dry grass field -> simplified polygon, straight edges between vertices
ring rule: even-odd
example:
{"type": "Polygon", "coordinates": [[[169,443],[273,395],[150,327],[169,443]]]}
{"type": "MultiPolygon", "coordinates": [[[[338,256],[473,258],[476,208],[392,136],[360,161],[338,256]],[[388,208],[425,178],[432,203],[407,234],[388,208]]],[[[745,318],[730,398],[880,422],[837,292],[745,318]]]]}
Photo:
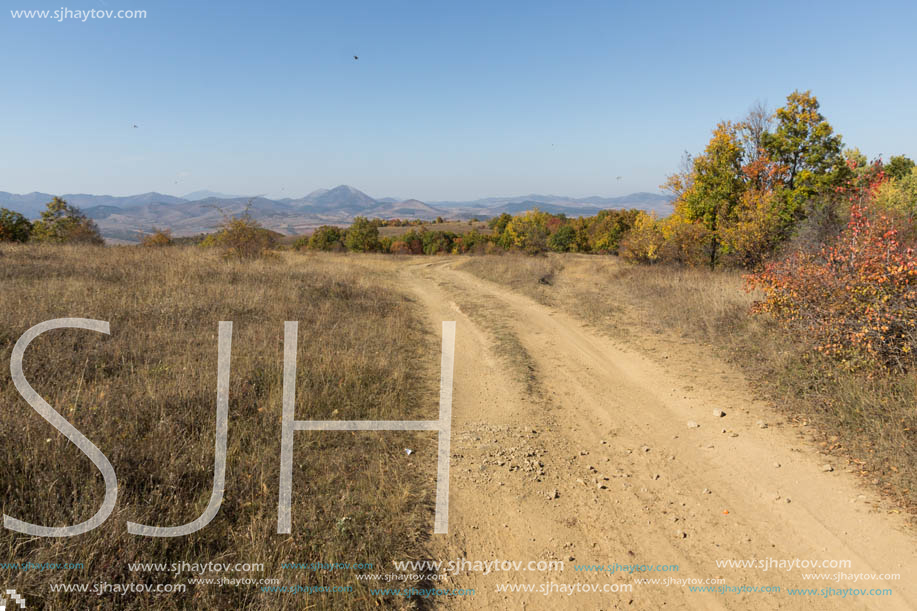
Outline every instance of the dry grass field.
{"type": "MultiPolygon", "coordinates": [[[[39,393],[105,453],[119,476],[118,506],[103,526],[71,539],[37,539],[2,530],[3,562],[82,563],[82,569],[2,571],[3,585],[27,594],[30,609],[258,609],[479,608],[493,604],[494,577],[459,576],[455,583],[478,590],[474,597],[374,597],[369,588],[405,586],[356,579],[358,573],[392,573],[392,561],[437,558],[539,558],[557,551],[550,538],[563,531],[563,539],[601,558],[620,557],[635,546],[643,557],[682,557],[684,566],[706,571],[713,553],[809,554],[798,534],[809,531],[824,499],[849,501],[854,476],[905,505],[915,499],[913,376],[892,377],[844,370],[783,333],[766,318],[748,315],[755,295],[744,292],[740,274],[623,263],[614,257],[580,255],[431,257],[275,252],[253,260],[225,259],[218,249],[31,245],[0,249],[0,409],[4,415],[0,435],[0,511],[21,520],[57,527],[90,518],[103,499],[103,480],[87,458],[27,405],[12,386],[8,365],[14,343],[29,327],[52,318],[79,317],[109,321],[111,336],[80,330],[56,330],[38,337],[25,354],[25,375],[39,393]],[[299,432],[295,433],[292,535],[277,535],[284,320],[299,321],[296,419],[432,419],[437,412],[439,347],[438,321],[453,318],[462,326],[456,349],[452,514],[448,537],[432,538],[436,446],[432,432],[299,432]],[[213,477],[218,321],[233,321],[226,490],[221,510],[210,524],[191,536],[155,539],[130,535],[125,522],[174,527],[195,519],[208,503],[213,477]],[[614,490],[622,522],[605,520],[604,488],[583,487],[579,455],[587,445],[595,458],[607,453],[631,472],[647,468],[645,456],[619,453],[643,443],[659,448],[653,499],[614,490]],[[196,584],[169,570],[131,570],[130,563],[263,563],[263,570],[195,575],[206,578],[278,579],[281,586],[344,586],[352,591],[332,593],[269,593],[258,584],[196,584]],[[665,524],[644,530],[646,502],[665,514],[672,491],[685,491],[698,509],[710,500],[703,487],[719,490],[734,512],[726,524],[720,511],[679,517],[692,536],[669,541],[665,524]],[[715,445],[733,444],[724,462],[708,463],[714,445],[681,443],[679,433],[715,435],[713,428],[683,429],[694,385],[708,391],[700,416],[721,405],[736,436],[717,438],[715,445]],[[481,437],[505,451],[524,439],[544,450],[544,474],[533,483],[491,461],[481,437]],[[796,488],[792,504],[761,505],[755,494],[728,489],[737,472],[775,489],[800,484],[819,491],[811,500],[796,488]],[[178,584],[188,587],[184,594],[55,592],[59,585],[178,584]],[[778,551],[758,532],[751,549],[749,533],[763,516],[786,529],[778,551]],[[373,569],[332,571],[283,568],[284,563],[372,563],[373,569]],[[777,470],[755,458],[761,450],[781,455],[784,467],[777,470]],[[842,473],[807,480],[827,459],[842,473]],[[762,432],[753,419],[779,416],[781,426],[762,432]],[[751,394],[743,378],[723,375],[739,368],[756,387],[751,394]],[[659,395],[660,375],[678,396],[659,395]],[[813,452],[804,458],[790,436],[813,452]]],[[[853,524],[870,524],[872,538],[833,537],[833,554],[863,554],[877,570],[900,533],[853,503],[831,517],[833,533],[849,532],[853,524]]],[[[648,606],[668,593],[642,593],[648,606]]]]}
{"type": "Polygon", "coordinates": [[[281,569],[285,562],[371,562],[379,573],[394,560],[421,559],[432,527],[435,462],[433,433],[297,432],[295,436],[292,535],[276,535],[279,469],[284,320],[299,321],[296,419],[430,419],[437,413],[439,337],[415,303],[388,280],[386,263],[368,258],[356,267],[341,257],[285,253],[251,262],[223,261],[215,251],[181,247],[159,249],[46,246],[5,246],[0,253],[0,465],[1,512],[36,524],[60,526],[84,521],[98,509],[105,491],[101,476],[86,457],[28,406],[11,384],[9,365],[13,344],[32,325],[55,318],[78,317],[110,321],[111,336],[80,330],[53,330],[35,339],[25,356],[25,373],[33,388],[106,454],[118,475],[118,506],[106,522],[91,533],[68,539],[38,539],[0,530],[0,548],[6,562],[83,563],[82,570],[2,572],[2,585],[27,593],[30,609],[229,609],[359,609],[410,604],[402,600],[377,600],[349,573],[281,569]],[[189,575],[127,569],[133,563],[264,563],[264,572],[209,574],[204,577],[279,578],[283,585],[348,585],[354,591],[335,595],[269,594],[252,585],[189,585],[186,595],[53,593],[51,584],[140,583],[186,583],[189,575]],[[126,521],[173,527],[195,519],[208,503],[213,479],[218,320],[233,321],[226,489],[217,517],[200,532],[180,538],[149,538],[127,534],[126,521]]]}

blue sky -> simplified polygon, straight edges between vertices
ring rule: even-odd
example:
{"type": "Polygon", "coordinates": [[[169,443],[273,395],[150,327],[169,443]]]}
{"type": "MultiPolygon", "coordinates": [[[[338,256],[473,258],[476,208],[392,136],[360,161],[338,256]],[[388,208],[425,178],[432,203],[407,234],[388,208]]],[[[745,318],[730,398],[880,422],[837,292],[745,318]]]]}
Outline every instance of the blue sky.
{"type": "Polygon", "coordinates": [[[682,150],[701,150],[717,120],[740,118],[757,98],[777,107],[793,89],[812,89],[834,127],[869,156],[903,153],[917,158],[916,3],[813,2],[719,3],[669,2],[355,2],[197,2],[162,0],[5,0],[0,19],[0,134],[0,190],[124,194],[152,191],[181,194],[200,189],[284,197],[346,182],[373,195],[437,200],[531,193],[614,196],[642,190],[653,191],[678,164],[682,150]],[[9,10],[62,8],[74,10],[147,10],[146,20],[13,20],[9,10]]]}

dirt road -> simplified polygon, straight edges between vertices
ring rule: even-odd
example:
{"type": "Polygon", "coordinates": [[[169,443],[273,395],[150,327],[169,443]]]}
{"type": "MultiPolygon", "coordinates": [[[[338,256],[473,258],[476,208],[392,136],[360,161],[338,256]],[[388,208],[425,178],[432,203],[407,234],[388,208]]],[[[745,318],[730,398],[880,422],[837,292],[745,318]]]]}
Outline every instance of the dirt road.
{"type": "Polygon", "coordinates": [[[917,609],[917,545],[903,518],[875,508],[882,504],[839,464],[827,462],[771,409],[754,399],[741,375],[689,343],[668,343],[652,354],[630,348],[603,336],[571,316],[455,269],[451,259],[409,265],[403,269],[404,281],[428,310],[432,322],[457,320],[449,535],[434,539],[434,555],[441,560],[502,561],[563,560],[564,571],[465,571],[447,584],[475,589],[475,596],[439,601],[455,608],[598,609],[834,609],[917,609]],[[731,588],[781,588],[781,592],[693,592],[685,585],[634,584],[635,578],[721,581],[731,588]],[[850,561],[847,566],[808,568],[718,568],[717,560],[850,561]],[[892,596],[793,596],[786,590],[794,588],[892,588],[892,596]],[[805,580],[802,574],[841,572],[849,574],[901,574],[900,580],[852,581],[805,580]],[[615,565],[677,565],[677,572],[576,571],[575,565],[615,565]],[[563,594],[574,584],[634,586],[631,592],[563,594]],[[497,592],[501,584],[534,585],[535,592],[497,592]],[[541,587],[560,591],[545,596],[541,587]]]}

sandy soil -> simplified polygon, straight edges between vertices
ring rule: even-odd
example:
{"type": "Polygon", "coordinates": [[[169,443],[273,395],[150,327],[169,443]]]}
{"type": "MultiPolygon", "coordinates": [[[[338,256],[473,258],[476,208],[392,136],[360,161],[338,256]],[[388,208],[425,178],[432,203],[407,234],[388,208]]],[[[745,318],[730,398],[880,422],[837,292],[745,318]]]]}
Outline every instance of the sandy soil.
{"type": "MultiPolygon", "coordinates": [[[[454,259],[411,263],[401,269],[404,283],[426,307],[437,329],[441,320],[457,320],[449,534],[434,537],[434,556],[443,560],[564,560],[564,572],[465,572],[452,578],[447,585],[475,589],[475,596],[439,600],[448,608],[626,609],[912,609],[917,608],[917,544],[903,517],[882,510],[882,503],[839,464],[832,464],[753,394],[740,374],[695,345],[651,337],[625,344],[602,335],[567,314],[538,304],[526,297],[454,269],[454,259]],[[498,584],[628,584],[636,578],[666,578],[721,579],[731,588],[780,586],[782,592],[700,593],[681,585],[635,584],[632,592],[556,594],[496,592],[498,584]],[[716,560],[772,559],[850,560],[850,567],[807,570],[717,568],[716,560]],[[825,588],[893,588],[892,597],[790,597],[787,587],[825,588]],[[577,573],[574,564],[678,564],[677,573],[577,573]],[[803,573],[837,573],[900,573],[900,581],[839,582],[803,580],[803,573]]],[[[630,336],[640,339],[640,329],[629,329],[630,336]]]]}

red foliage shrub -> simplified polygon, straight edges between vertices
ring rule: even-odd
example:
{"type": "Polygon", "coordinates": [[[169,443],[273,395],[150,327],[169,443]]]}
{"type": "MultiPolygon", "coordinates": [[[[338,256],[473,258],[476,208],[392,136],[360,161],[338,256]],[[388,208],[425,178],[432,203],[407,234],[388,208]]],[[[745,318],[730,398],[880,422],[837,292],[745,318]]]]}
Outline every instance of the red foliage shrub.
{"type": "Polygon", "coordinates": [[[412,254],[410,246],[406,242],[398,240],[399,241],[395,241],[391,244],[390,251],[393,254],[412,254]]]}
{"type": "Polygon", "coordinates": [[[917,348],[917,255],[912,248],[900,241],[900,222],[888,215],[854,203],[850,212],[850,221],[833,245],[825,246],[816,254],[798,252],[781,261],[770,263],[760,272],[745,277],[749,289],[762,289],[766,297],[755,304],[755,312],[772,314],[782,325],[814,342],[819,351],[852,363],[865,360],[904,370],[914,361],[917,348]]]}

